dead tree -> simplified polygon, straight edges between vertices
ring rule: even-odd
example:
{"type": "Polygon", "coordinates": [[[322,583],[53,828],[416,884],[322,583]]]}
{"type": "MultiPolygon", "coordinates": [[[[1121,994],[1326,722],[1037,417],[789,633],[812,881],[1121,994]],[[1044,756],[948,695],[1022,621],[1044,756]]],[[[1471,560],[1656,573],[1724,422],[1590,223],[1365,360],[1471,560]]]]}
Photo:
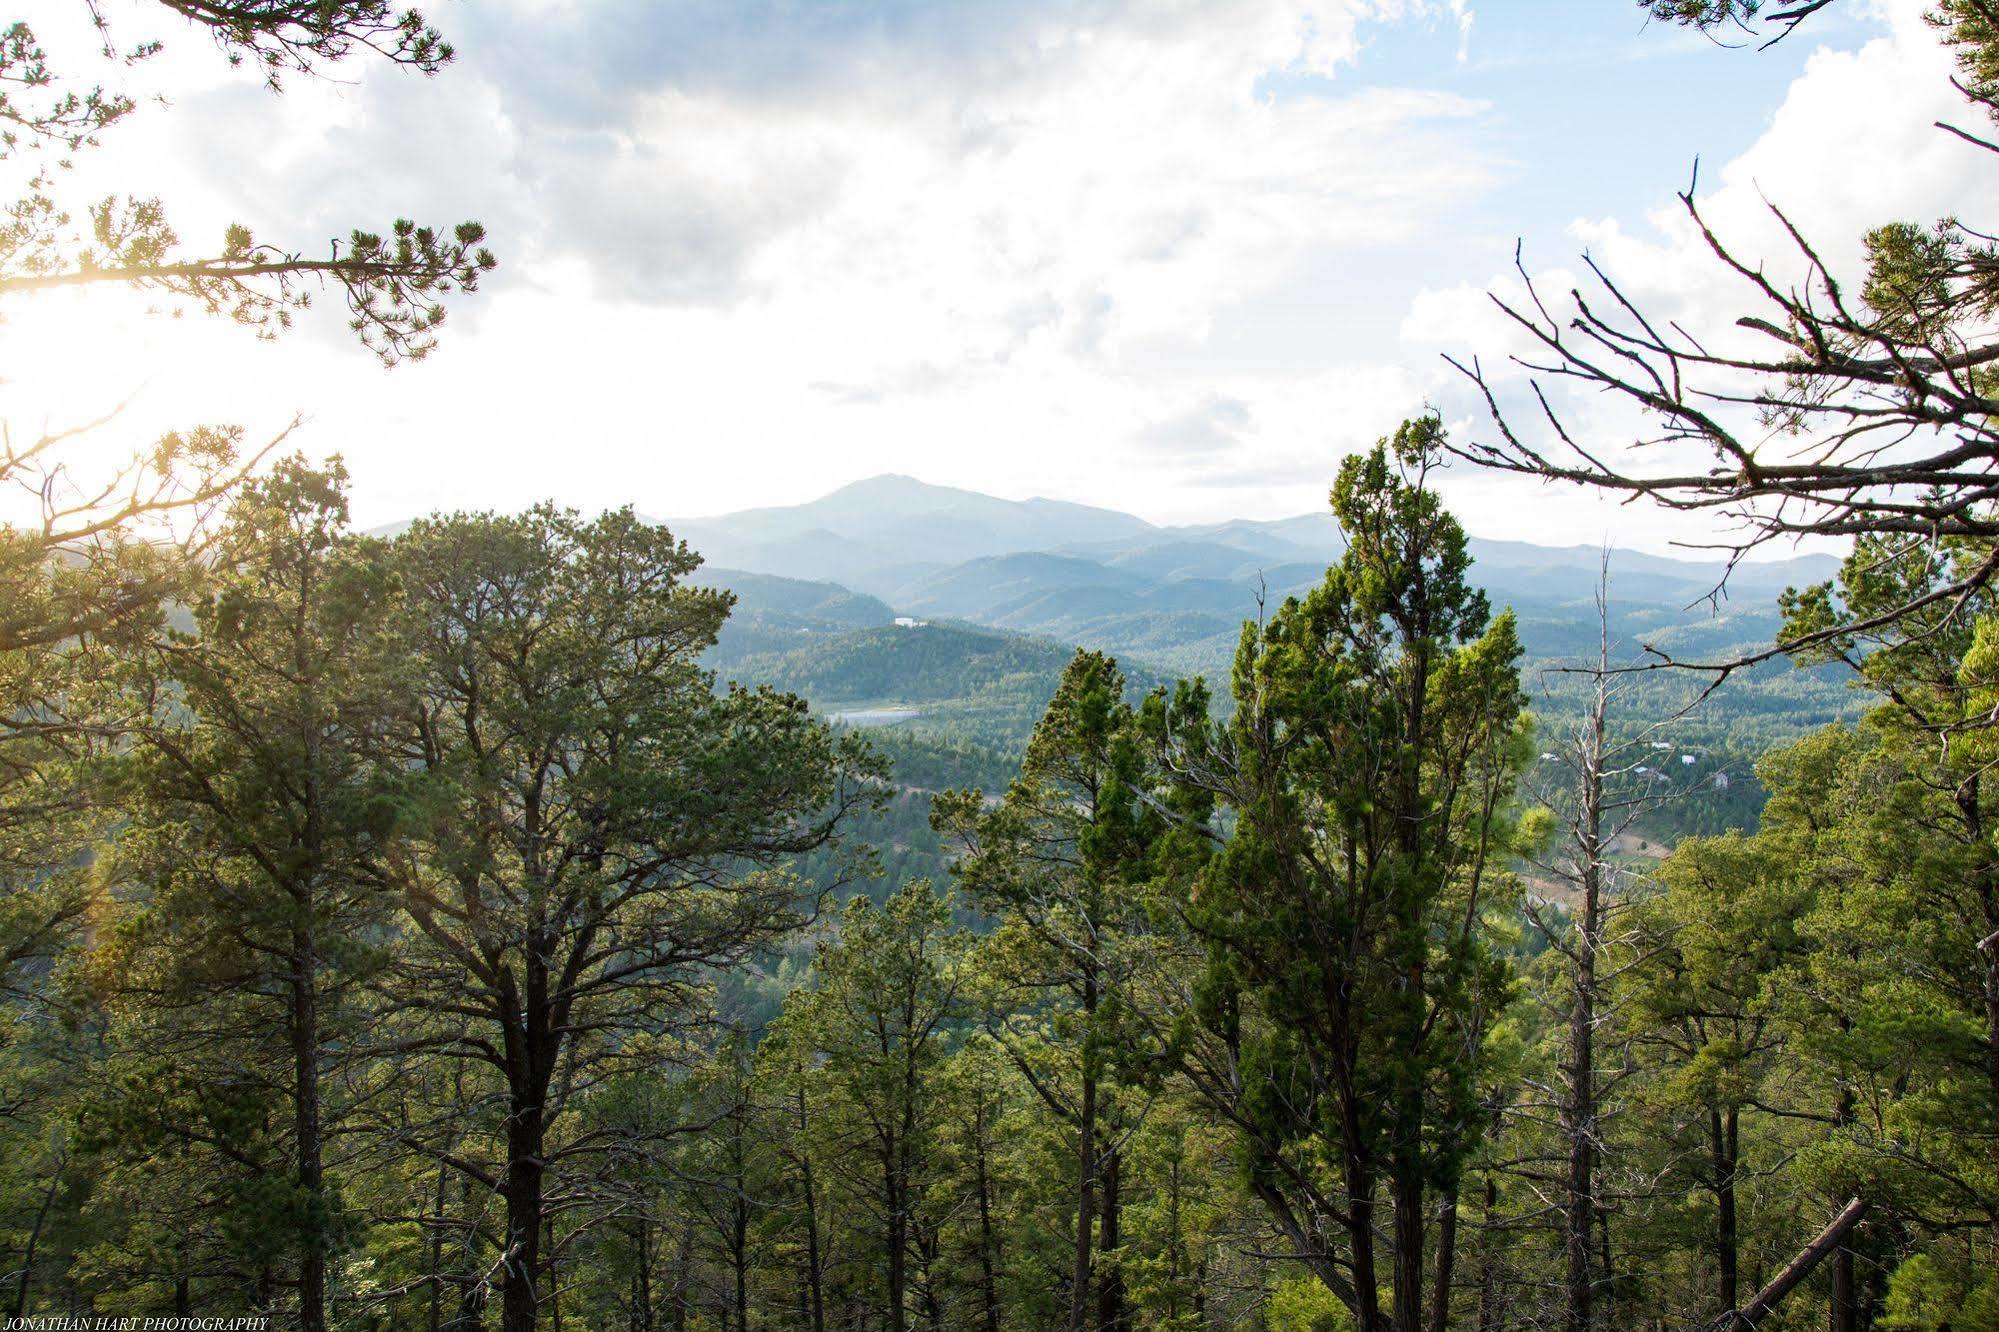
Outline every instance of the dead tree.
{"type": "Polygon", "coordinates": [[[1809,1277],[1819,1264],[1836,1251],[1841,1251],[1848,1235],[1866,1214],[1867,1204],[1863,1198],[1854,1196],[1828,1225],[1774,1278],[1747,1303],[1726,1313],[1710,1325],[1710,1332],[1749,1332],[1764,1325],[1772,1310],[1797,1286],[1809,1277]]]}
{"type": "Polygon", "coordinates": [[[1609,552],[1604,551],[1595,601],[1600,628],[1595,663],[1563,670],[1588,682],[1586,707],[1556,748],[1541,755],[1540,770],[1555,774],[1527,783],[1529,797],[1557,814],[1559,830],[1551,851],[1535,865],[1540,875],[1567,889],[1569,918],[1561,921],[1548,901],[1528,898],[1525,913],[1564,961],[1568,992],[1547,997],[1565,1031],[1554,1083],[1532,1089],[1539,1102],[1520,1107],[1530,1118],[1552,1112],[1565,1155],[1563,1189],[1556,1207],[1563,1235],[1563,1328],[1582,1332],[1603,1322],[1602,1296],[1614,1275],[1608,1239],[1608,1209],[1601,1178],[1606,1098],[1629,1068],[1604,1066],[1601,1030],[1611,1019],[1601,968],[1617,908],[1613,851],[1644,817],[1684,793],[1652,756],[1660,734],[1680,713],[1625,736],[1613,731],[1617,698],[1629,679],[1612,663],[1609,552]]]}

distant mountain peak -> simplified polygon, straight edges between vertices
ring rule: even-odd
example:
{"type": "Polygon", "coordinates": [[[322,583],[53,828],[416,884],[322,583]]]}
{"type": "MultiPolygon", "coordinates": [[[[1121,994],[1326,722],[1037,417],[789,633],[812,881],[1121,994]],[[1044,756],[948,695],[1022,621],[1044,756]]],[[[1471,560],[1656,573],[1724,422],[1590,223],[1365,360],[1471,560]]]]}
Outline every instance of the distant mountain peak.
{"type": "Polygon", "coordinates": [[[673,522],[668,525],[717,564],[757,572],[832,579],[871,593],[906,582],[917,565],[933,569],[971,559],[1057,548],[1085,538],[1135,539],[1157,531],[1152,525],[1128,514],[1054,499],[1012,500],[928,482],[904,474],[888,473],[858,480],[806,503],[673,522]]]}
{"type": "Polygon", "coordinates": [[[840,496],[896,494],[903,495],[970,496],[978,492],[931,483],[903,473],[882,473],[847,483],[819,498],[824,500],[840,496]]]}
{"type": "Polygon", "coordinates": [[[1095,505],[1037,495],[1018,500],[1008,499],[961,487],[927,481],[904,473],[882,473],[845,484],[813,501],[796,507],[805,508],[842,499],[899,500],[907,502],[934,501],[940,507],[968,504],[994,510],[1009,508],[1016,509],[1055,510],[1098,515],[1143,529],[1153,525],[1133,515],[1095,505]]]}

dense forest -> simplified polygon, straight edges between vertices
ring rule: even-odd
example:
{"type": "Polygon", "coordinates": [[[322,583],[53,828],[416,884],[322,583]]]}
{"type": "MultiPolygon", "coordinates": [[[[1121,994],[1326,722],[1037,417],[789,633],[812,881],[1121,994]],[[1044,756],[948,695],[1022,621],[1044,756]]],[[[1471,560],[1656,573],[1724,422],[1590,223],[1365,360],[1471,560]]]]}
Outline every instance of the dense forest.
{"type": "MultiPolygon", "coordinates": [[[[15,1311],[279,1311],[307,1326],[942,1327],[1521,1326],[1560,1317],[1569,1226],[1599,1321],[1689,1322],[1739,1307],[1857,1196],[1877,1218],[1785,1307],[1800,1326],[1838,1300],[1907,1328],[1941,1308],[1966,1327],[1992,1305],[1993,1062],[1981,797],[1937,761],[1934,734],[1979,711],[1976,631],[1938,614],[1856,661],[1878,709],[1760,759],[1761,831],[1691,838],[1641,872],[1614,842],[1683,792],[1641,775],[1655,754],[1611,667],[1560,735],[1526,713],[1514,624],[1476,589],[1462,533],[1423,482],[1442,431],[1426,417],[1342,468],[1334,506],[1352,541],[1321,587],[1245,630],[1222,710],[1199,681],[1139,688],[1101,653],[1077,652],[1011,772],[984,750],[904,732],[836,732],[794,696],[718,683],[698,662],[730,611],[681,542],[627,514],[438,517],[385,541],[344,533],[344,477],[288,458],[238,487],[213,549],[178,597],[182,621],[35,658],[49,725],[10,735],[7,1104],[1,1194],[15,1311]],[[116,743],[96,744],[80,710],[116,722],[116,743]]],[[[1861,547],[1837,591],[1844,615],[1948,577],[1969,552],[1908,553],[1861,547]]]]}
{"type": "MultiPolygon", "coordinates": [[[[1468,434],[1427,411],[1327,469],[1340,552],[1319,577],[1241,625],[1225,670],[1181,674],[969,625],[882,626],[878,599],[772,578],[747,617],[685,539],[626,510],[439,513],[376,536],[351,530],[345,467],[212,426],[169,435],[102,473],[81,429],[4,436],[0,479],[32,512],[0,526],[0,1303],[12,1327],[90,1315],[391,1332],[1266,1329],[1270,1332],[1643,1328],[1999,1329],[1999,623],[1994,242],[1956,220],[1870,232],[1861,284],[1840,283],[1794,229],[1807,278],[1784,288],[1710,232],[1690,191],[1688,215],[1756,311],[1700,341],[1617,287],[1558,316],[1538,292],[1503,308],[1539,348],[1525,369],[1623,400],[1698,463],[1674,472],[1576,443],[1559,395],[1461,366],[1489,411],[1468,434]],[[1532,678],[1514,609],[1494,603],[1437,481],[1445,467],[1529,476],[1726,522],[1736,559],[1798,536],[1839,542],[1838,573],[1777,598],[1770,637],[1707,659],[1615,658],[1610,585],[1554,675],[1532,678]],[[926,728],[876,727],[818,711],[829,690],[943,705],[926,728]],[[1830,680],[1853,698],[1850,717],[1796,726],[1830,680]],[[844,627],[825,651],[802,618],[844,627]]],[[[278,335],[323,287],[341,293],[359,341],[387,362],[422,357],[454,302],[496,264],[477,224],[362,231],[323,261],[228,233],[218,254],[183,251],[157,201],[65,210],[63,171],[136,108],[113,91],[65,87],[25,23],[0,40],[0,155],[46,155],[0,233],[0,294],[117,282],[278,335]]],[[[436,73],[452,49],[422,18],[375,3],[167,3],[276,90],[353,54],[436,73]]],[[[1970,111],[1999,120],[1999,16],[1982,0],[1941,0],[1933,17],[1970,111]]],[[[1646,0],[1657,22],[1783,36],[1829,5],[1646,0]]],[[[135,66],[158,44],[105,49],[135,66]]]]}

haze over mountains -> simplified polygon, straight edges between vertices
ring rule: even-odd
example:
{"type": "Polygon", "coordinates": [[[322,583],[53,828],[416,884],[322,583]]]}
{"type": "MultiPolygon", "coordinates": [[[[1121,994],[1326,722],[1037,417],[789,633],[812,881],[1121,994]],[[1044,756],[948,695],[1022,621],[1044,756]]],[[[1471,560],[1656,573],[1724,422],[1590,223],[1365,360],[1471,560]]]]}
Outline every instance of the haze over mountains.
{"type": "MultiPolygon", "coordinates": [[[[666,520],[716,567],[841,583],[898,604],[912,605],[966,579],[952,571],[971,563],[1033,554],[1041,559],[989,566],[1001,573],[1044,568],[1056,579],[1082,576],[1087,566],[1110,587],[1153,582],[1232,580],[1259,572],[1317,579],[1342,546],[1331,512],[1265,521],[1240,519],[1209,525],[1160,526],[1115,510],[1049,499],[1008,500],[897,475],[883,475],[849,484],[813,502],[715,516],[666,520]]],[[[1474,558],[1504,584],[1538,587],[1537,579],[1556,576],[1565,590],[1594,586],[1599,551],[1593,546],[1550,547],[1473,537],[1474,558]]],[[[1724,572],[1721,564],[1618,551],[1615,562],[1618,581],[1631,595],[1660,598],[1704,596],[1724,572]]],[[[1831,557],[1815,555],[1741,566],[1729,580],[1733,593],[1772,593],[1788,585],[1825,578],[1837,565],[1831,557]]]]}
{"type": "MultiPolygon", "coordinates": [[[[1174,669],[1214,669],[1227,661],[1243,618],[1255,616],[1259,594],[1273,602],[1317,584],[1341,549],[1340,535],[1331,514],[1165,528],[1117,511],[1046,499],[1010,501],[894,475],[856,482],[808,504],[668,522],[706,557],[708,578],[738,586],[746,609],[762,610],[771,586],[752,593],[746,573],[832,584],[879,601],[868,613],[966,621],[1130,654],[1174,669]]],[[[1724,575],[1723,565],[1617,551],[1612,559],[1614,612],[1627,651],[1644,641],[1679,650],[1718,650],[1739,642],[1767,642],[1779,590],[1829,577],[1837,561],[1816,555],[1738,567],[1718,605],[1705,601],[1724,575]]],[[[1498,605],[1515,606],[1531,657],[1561,656],[1594,640],[1592,598],[1601,554],[1594,546],[1548,547],[1473,538],[1474,571],[1498,605]]],[[[796,612],[803,592],[793,588],[784,605],[796,612]]]]}
{"type": "MultiPolygon", "coordinates": [[[[822,709],[868,716],[914,708],[952,733],[1010,746],[1025,736],[1076,646],[1116,653],[1135,687],[1195,674],[1225,679],[1244,619],[1318,584],[1343,545],[1331,513],[1165,527],[1115,510],[1049,499],[1008,500],[893,474],[852,483],[812,502],[665,522],[705,557],[697,581],[734,590],[738,605],[709,661],[724,678],[794,689],[822,709]]],[[[1777,594],[1833,575],[1838,561],[1823,554],[1750,564],[1726,573],[1723,563],[1612,550],[1610,607],[1614,658],[1629,664],[1653,646],[1681,660],[1721,660],[1770,645],[1778,628],[1777,594]]],[[[1517,616],[1537,712],[1559,715],[1572,682],[1542,669],[1594,656],[1598,635],[1594,599],[1603,551],[1588,545],[1553,547],[1472,537],[1473,578],[1517,616]]],[[[1827,671],[1796,671],[1780,660],[1738,676],[1702,708],[1693,728],[1714,738],[1749,718],[1774,735],[1792,734],[1854,709],[1854,697],[1827,671]]],[[[1639,719],[1670,713],[1705,681],[1684,672],[1657,672],[1633,681],[1631,699],[1639,719]]]]}

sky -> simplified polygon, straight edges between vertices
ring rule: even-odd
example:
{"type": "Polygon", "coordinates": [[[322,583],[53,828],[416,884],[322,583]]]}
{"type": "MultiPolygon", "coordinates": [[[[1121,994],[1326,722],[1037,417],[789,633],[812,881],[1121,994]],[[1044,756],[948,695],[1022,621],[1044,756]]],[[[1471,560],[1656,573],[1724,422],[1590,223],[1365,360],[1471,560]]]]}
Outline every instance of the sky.
{"type": "MultiPolygon", "coordinates": [[[[460,54],[432,79],[359,57],[274,96],[195,34],[113,0],[114,35],[168,39],[158,60],[102,74],[163,94],[77,166],[78,192],[159,195],[192,250],[240,220],[263,239],[314,251],[356,226],[479,219],[502,263],[478,293],[457,300],[431,358],[384,371],[346,335],[337,295],[274,343],[198,314],[176,319],[119,290],[12,297],[0,310],[0,414],[17,429],[85,420],[124,403],[102,446],[127,447],[169,427],[228,422],[261,439],[304,417],[286,446],[346,459],[362,527],[442,508],[518,508],[541,498],[676,517],[800,501],[883,471],[1015,498],[1042,495],[1118,508],[1164,523],[1279,517],[1321,508],[1339,458],[1432,406],[1461,438],[1491,434],[1444,353],[1500,364],[1517,346],[1486,294],[1511,291],[1514,249],[1549,292],[1567,291],[1588,252],[1655,311],[1721,330],[1749,306],[1676,212],[1697,160],[1703,210],[1748,251],[1785,263],[1765,203],[1776,203],[1849,272],[1865,228],[1892,219],[1999,215],[1973,151],[1931,127],[1959,114],[1944,53],[1909,0],[1851,0],[1763,52],[1654,24],[1621,0],[880,0],[483,0],[428,9],[460,54]]],[[[1448,501],[1481,536],[1658,548],[1703,537],[1682,520],[1457,467],[1443,482],[1448,501]]],[[[57,56],[87,69],[94,45],[64,0],[34,0],[26,11],[57,56]]],[[[1613,450],[1635,427],[1603,404],[1575,401],[1578,424],[1613,450]]]]}

